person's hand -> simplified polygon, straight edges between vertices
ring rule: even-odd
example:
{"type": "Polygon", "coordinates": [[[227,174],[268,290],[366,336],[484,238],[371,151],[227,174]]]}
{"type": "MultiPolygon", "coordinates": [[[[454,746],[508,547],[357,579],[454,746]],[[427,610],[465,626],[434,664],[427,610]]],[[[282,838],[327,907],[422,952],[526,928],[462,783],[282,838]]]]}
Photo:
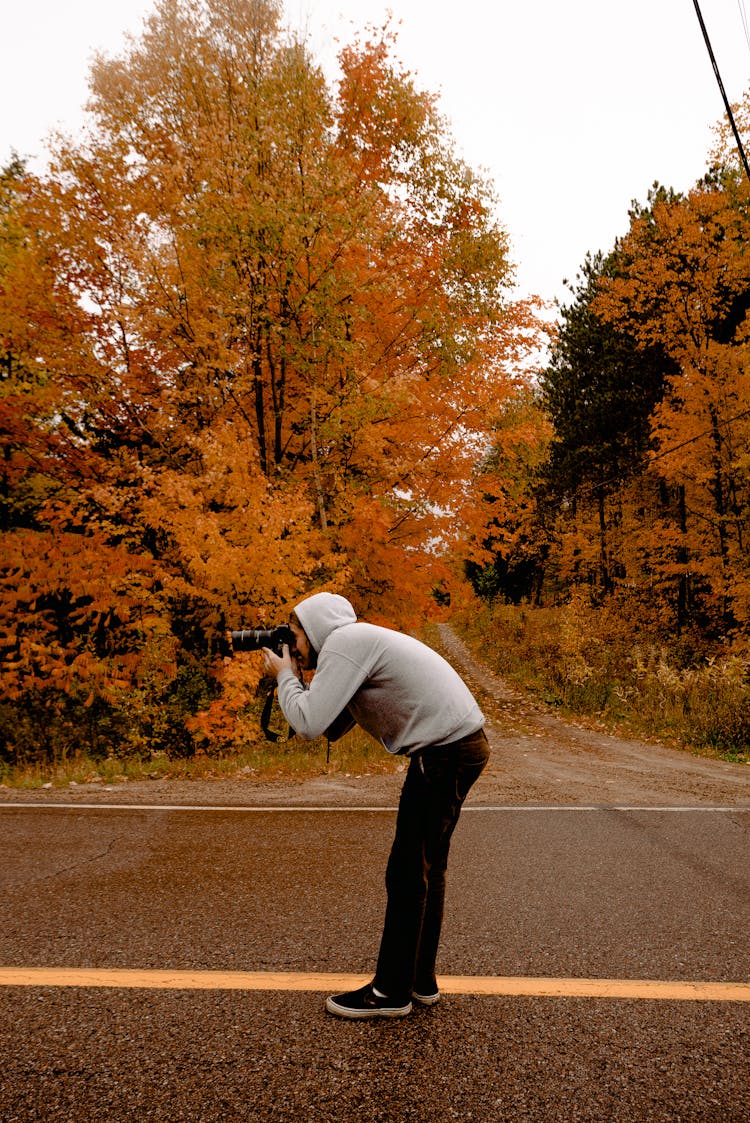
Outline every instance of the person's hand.
{"type": "Polygon", "coordinates": [[[294,671],[294,667],[288,645],[284,644],[282,647],[282,655],[280,658],[273,650],[263,647],[264,663],[266,671],[277,678],[281,670],[286,669],[294,671]]]}

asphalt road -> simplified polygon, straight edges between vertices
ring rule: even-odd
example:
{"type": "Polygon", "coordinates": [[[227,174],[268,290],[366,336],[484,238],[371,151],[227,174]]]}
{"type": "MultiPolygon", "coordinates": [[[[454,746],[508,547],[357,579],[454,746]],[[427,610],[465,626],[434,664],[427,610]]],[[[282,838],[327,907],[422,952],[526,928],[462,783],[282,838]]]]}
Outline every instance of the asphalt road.
{"type": "MultiPolygon", "coordinates": [[[[0,991],[0,1119],[13,1120],[306,1121],[408,1121],[687,1120],[727,1123],[750,1120],[750,1003],[446,995],[437,1007],[385,1023],[344,1023],[325,1014],[321,994],[304,992],[176,991],[10,987],[0,991]]],[[[369,972],[376,952],[384,900],[382,876],[393,826],[393,811],[170,810],[4,805],[0,808],[2,923],[0,966],[369,972]]],[[[660,810],[482,808],[481,781],[455,835],[440,973],[447,975],[499,975],[733,981],[750,980],[750,812],[744,809],[660,810]]]]}
{"type": "MultiPolygon", "coordinates": [[[[750,1119],[750,1002],[550,997],[447,992],[439,1005],[393,1021],[344,1022],[324,1014],[322,993],[303,990],[135,989],[0,985],[0,1122],[157,1123],[525,1123],[748,1123],[750,1119]]],[[[740,982],[750,982],[750,767],[700,758],[568,723],[516,694],[474,660],[448,628],[441,641],[477,693],[489,721],[492,762],[471,795],[454,840],[440,970],[444,976],[740,982]]],[[[242,776],[202,783],[154,782],[35,791],[0,790],[0,967],[198,971],[372,973],[384,905],[383,874],[402,776],[345,777],[322,767],[320,775],[302,783],[258,783],[242,776]]]]}

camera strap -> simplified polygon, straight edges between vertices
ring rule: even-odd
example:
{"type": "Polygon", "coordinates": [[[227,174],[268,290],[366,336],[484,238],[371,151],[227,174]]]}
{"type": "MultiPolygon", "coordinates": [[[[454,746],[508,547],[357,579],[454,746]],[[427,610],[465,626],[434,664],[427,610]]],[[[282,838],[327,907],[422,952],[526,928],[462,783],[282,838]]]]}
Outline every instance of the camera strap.
{"type": "Polygon", "coordinates": [[[278,732],[270,728],[270,723],[272,710],[276,688],[275,683],[270,689],[267,695],[262,712],[260,722],[261,728],[267,740],[273,742],[277,742],[281,740],[288,740],[291,735],[291,726],[285,736],[278,732]]]}
{"type": "MultiPolygon", "coordinates": [[[[272,685],[267,695],[262,712],[260,722],[262,730],[267,740],[275,743],[282,740],[282,734],[270,728],[270,722],[275,692],[276,692],[276,685],[272,685]]],[[[331,740],[326,738],[326,764],[330,763],[331,740]]],[[[293,732],[290,725],[287,734],[283,739],[288,741],[291,737],[293,732]]]]}

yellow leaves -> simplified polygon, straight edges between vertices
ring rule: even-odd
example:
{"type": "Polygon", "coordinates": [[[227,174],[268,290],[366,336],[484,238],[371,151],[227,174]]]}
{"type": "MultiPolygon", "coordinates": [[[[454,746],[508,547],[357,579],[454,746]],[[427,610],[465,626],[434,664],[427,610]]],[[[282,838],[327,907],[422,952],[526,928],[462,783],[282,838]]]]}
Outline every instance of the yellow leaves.
{"type": "Polygon", "coordinates": [[[313,541],[308,528],[312,511],[305,484],[281,483],[273,485],[258,468],[246,428],[238,423],[216,426],[201,442],[193,441],[201,455],[202,471],[187,475],[165,470],[152,480],[148,495],[143,501],[144,518],[168,531],[184,564],[191,583],[229,611],[240,611],[239,606],[257,618],[275,614],[297,590],[301,578],[310,568],[310,551],[313,541]]]}
{"type": "Polygon", "coordinates": [[[684,615],[691,599],[719,627],[748,626],[747,603],[743,592],[748,580],[747,542],[750,531],[750,479],[747,468],[750,439],[747,292],[750,281],[750,237],[746,187],[738,188],[731,177],[721,175],[699,184],[683,197],[659,190],[652,195],[649,208],[634,213],[628,234],[617,247],[615,273],[604,280],[593,308],[601,317],[632,334],[642,343],[658,343],[677,366],[666,382],[666,392],[651,416],[653,445],[648,476],[662,488],[660,519],[635,527],[643,554],[662,579],[678,581],[680,612],[684,615]]]}
{"type": "MultiPolygon", "coordinates": [[[[710,167],[732,171],[739,186],[739,193],[748,191],[745,173],[741,163],[735,136],[727,115],[723,115],[714,126],[714,144],[710,153],[710,167]]],[[[742,93],[737,104],[733,105],[733,114],[736,126],[741,137],[746,153],[750,148],[750,87],[742,93]]]]}
{"type": "Polygon", "coordinates": [[[339,56],[343,76],[340,89],[338,113],[338,128],[342,143],[358,155],[366,175],[382,175],[386,169],[392,174],[410,146],[416,149],[420,137],[434,113],[433,99],[416,91],[409,73],[394,65],[390,52],[396,37],[386,26],[375,32],[377,38],[343,48],[339,56]]]}
{"type": "Polygon", "coordinates": [[[215,747],[237,751],[240,747],[257,741],[261,735],[257,718],[252,715],[252,705],[263,677],[262,656],[258,653],[240,655],[223,660],[220,675],[222,694],[206,708],[186,720],[187,728],[195,735],[215,747]]]}
{"type": "Polygon", "coordinates": [[[697,186],[684,197],[657,193],[650,210],[634,215],[629,232],[617,248],[626,267],[605,282],[594,308],[607,321],[626,324],[642,343],[658,342],[679,361],[701,366],[704,351],[720,319],[729,313],[733,294],[745,285],[750,274],[750,249],[745,220],[730,192],[714,186],[697,186]]]}
{"type": "Polygon", "coordinates": [[[92,537],[70,533],[17,530],[4,536],[5,563],[0,574],[0,664],[4,682],[16,693],[35,688],[51,687],[71,694],[90,688],[105,697],[123,688],[141,673],[141,656],[137,653],[143,636],[162,634],[159,665],[164,672],[174,653],[170,636],[165,647],[161,613],[145,614],[143,610],[152,595],[153,572],[146,559],[129,558],[92,537]]]}
{"type": "MultiPolygon", "coordinates": [[[[489,403],[507,392],[503,358],[515,361],[520,347],[513,325],[532,323],[527,313],[501,306],[508,279],[507,240],[494,219],[491,191],[457,159],[431,104],[393,59],[390,32],[345,52],[345,78],[338,94],[337,131],[331,128],[332,95],[300,46],[281,40],[270,17],[276,6],[163,5],[123,61],[97,61],[93,82],[97,122],[88,151],[60,154],[70,188],[56,196],[56,228],[66,230],[66,260],[87,263],[79,282],[96,302],[96,354],[106,371],[117,370],[115,409],[99,398],[93,416],[117,442],[125,434],[124,413],[151,446],[159,467],[141,507],[152,524],[175,536],[195,582],[219,595],[250,595],[237,551],[253,556],[258,603],[273,603],[309,573],[326,547],[310,525],[331,512],[331,530],[362,491],[389,505],[408,491],[428,541],[430,514],[455,505],[476,454],[475,434],[486,430],[489,403]],[[370,155],[388,172],[384,179],[369,178],[370,155]],[[241,48],[249,35],[261,52],[246,59],[241,48]],[[270,550],[279,580],[263,576],[270,550]],[[295,559],[284,543],[296,535],[295,559]],[[185,471],[184,450],[195,454],[185,471]]],[[[117,495],[111,488],[102,501],[112,511],[117,495]]]]}

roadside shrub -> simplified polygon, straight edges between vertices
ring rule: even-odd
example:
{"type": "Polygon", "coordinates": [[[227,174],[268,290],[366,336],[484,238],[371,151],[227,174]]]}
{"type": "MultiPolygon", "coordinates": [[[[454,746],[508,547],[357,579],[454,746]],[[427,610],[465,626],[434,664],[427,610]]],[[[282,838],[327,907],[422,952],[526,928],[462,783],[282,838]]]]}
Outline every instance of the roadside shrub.
{"type": "Polygon", "coordinates": [[[115,757],[121,761],[144,759],[156,752],[172,758],[192,756],[196,747],[195,738],[189,727],[191,717],[214,696],[217,689],[201,667],[194,663],[179,667],[175,677],[156,692],[151,686],[124,691],[116,701],[80,691],[65,691],[53,688],[33,689],[14,699],[4,699],[0,704],[0,763],[6,770],[33,765],[59,765],[81,754],[95,762],[115,757]]]}
{"type": "Polygon", "coordinates": [[[687,747],[715,752],[733,759],[750,757],[750,656],[740,645],[712,652],[683,634],[672,643],[651,642],[617,614],[591,607],[582,596],[574,596],[566,605],[536,608],[508,605],[483,606],[462,618],[458,626],[477,654],[502,676],[537,695],[546,704],[621,724],[640,734],[675,738],[687,747]]]}

